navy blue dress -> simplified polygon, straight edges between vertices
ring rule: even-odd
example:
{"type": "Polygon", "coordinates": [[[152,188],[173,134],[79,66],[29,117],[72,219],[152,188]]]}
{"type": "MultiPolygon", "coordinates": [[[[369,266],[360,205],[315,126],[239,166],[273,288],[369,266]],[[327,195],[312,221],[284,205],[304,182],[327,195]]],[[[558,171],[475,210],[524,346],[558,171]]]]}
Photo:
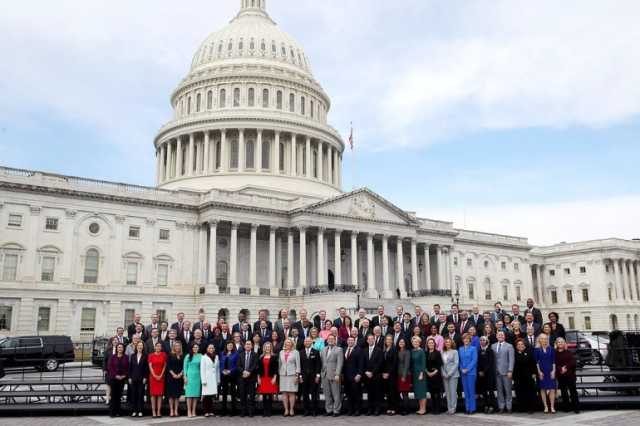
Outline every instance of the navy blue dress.
{"type": "Polygon", "coordinates": [[[539,369],[544,374],[542,379],[538,378],[538,385],[541,390],[555,390],[557,386],[556,380],[551,377],[551,374],[555,364],[555,350],[550,346],[545,349],[546,351],[541,348],[535,348],[534,355],[535,360],[539,369]]]}

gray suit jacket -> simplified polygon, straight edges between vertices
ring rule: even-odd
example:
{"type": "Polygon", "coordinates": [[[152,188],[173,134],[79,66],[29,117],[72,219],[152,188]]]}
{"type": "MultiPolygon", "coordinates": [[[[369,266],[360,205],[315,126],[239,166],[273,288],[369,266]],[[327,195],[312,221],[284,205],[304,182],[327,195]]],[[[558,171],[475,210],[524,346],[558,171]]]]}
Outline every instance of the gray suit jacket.
{"type": "Polygon", "coordinates": [[[279,376],[292,376],[299,375],[301,371],[299,352],[296,350],[291,351],[288,357],[288,361],[285,361],[285,351],[281,350],[279,354],[279,376]]]}
{"type": "Polygon", "coordinates": [[[499,343],[494,343],[491,347],[495,355],[496,371],[496,375],[507,375],[507,373],[512,372],[514,367],[515,359],[515,354],[513,346],[507,342],[503,342],[500,351],[498,352],[499,343]]]}
{"type": "Polygon", "coordinates": [[[335,346],[331,349],[331,353],[329,356],[329,345],[322,350],[321,355],[322,368],[321,369],[321,378],[326,379],[333,380],[334,377],[342,374],[343,363],[344,361],[344,357],[342,348],[335,346]]]}

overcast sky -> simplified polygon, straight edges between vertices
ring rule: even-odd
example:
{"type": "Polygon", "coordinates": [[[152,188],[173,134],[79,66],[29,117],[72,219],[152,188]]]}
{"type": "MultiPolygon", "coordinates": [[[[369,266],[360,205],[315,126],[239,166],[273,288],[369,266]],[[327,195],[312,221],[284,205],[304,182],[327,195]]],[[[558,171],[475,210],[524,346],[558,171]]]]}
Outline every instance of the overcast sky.
{"type": "MultiPolygon", "coordinates": [[[[474,1],[268,0],[269,15],[304,47],[317,79],[333,99],[329,122],[347,138],[350,120],[354,122],[356,153],[345,152],[344,190],[365,185],[401,207],[427,217],[454,221],[455,226],[528,237],[533,245],[607,237],[640,238],[640,118],[640,1],[474,1]]],[[[22,1],[4,8],[0,20],[0,165],[149,185],[154,183],[153,136],[170,117],[169,94],[186,74],[195,51],[208,34],[225,25],[239,9],[240,0],[162,1],[22,1]]]]}

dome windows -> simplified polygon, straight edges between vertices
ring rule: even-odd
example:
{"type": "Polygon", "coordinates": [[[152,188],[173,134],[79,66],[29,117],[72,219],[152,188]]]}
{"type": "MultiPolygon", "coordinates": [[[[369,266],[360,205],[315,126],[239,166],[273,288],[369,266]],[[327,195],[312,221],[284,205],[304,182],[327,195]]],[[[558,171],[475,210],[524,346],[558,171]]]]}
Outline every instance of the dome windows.
{"type": "Polygon", "coordinates": [[[250,44],[250,49],[251,51],[255,50],[255,40],[252,38],[251,37],[250,44]]]}
{"type": "Polygon", "coordinates": [[[291,93],[289,97],[289,111],[291,112],[295,112],[295,94],[291,93]]]}
{"type": "Polygon", "coordinates": [[[314,102],[312,101],[310,101],[310,112],[311,118],[314,118],[314,102]]]}
{"type": "Polygon", "coordinates": [[[248,169],[254,169],[255,167],[254,154],[254,147],[255,145],[253,140],[248,140],[245,145],[245,168],[248,169]]]}
{"type": "Polygon", "coordinates": [[[286,48],[283,43],[281,49],[282,57],[285,58],[286,58],[287,55],[286,48]]]}
{"type": "Polygon", "coordinates": [[[223,42],[221,41],[218,47],[218,56],[221,57],[222,55],[223,46],[223,42]]]}
{"type": "Polygon", "coordinates": [[[261,41],[261,50],[264,55],[266,48],[265,40],[263,38],[261,41]]]}
{"type": "Polygon", "coordinates": [[[228,49],[228,56],[230,56],[232,55],[233,45],[233,41],[231,40],[229,40],[228,46],[227,51],[228,49]]]}
{"type": "Polygon", "coordinates": [[[244,44],[243,43],[243,39],[241,38],[238,45],[239,53],[241,56],[242,54],[244,44]]]}
{"type": "Polygon", "coordinates": [[[230,162],[229,167],[232,169],[236,169],[238,168],[239,150],[239,144],[236,136],[231,142],[230,145],[230,162]]]}
{"type": "Polygon", "coordinates": [[[293,47],[290,47],[290,53],[292,62],[295,64],[295,56],[294,52],[293,47]]]}
{"type": "Polygon", "coordinates": [[[272,41],[272,54],[275,58],[277,52],[276,47],[275,41],[272,41]]]}
{"type": "Polygon", "coordinates": [[[200,112],[201,106],[201,95],[199,92],[196,96],[196,112],[200,112]]]}
{"type": "Polygon", "coordinates": [[[271,141],[267,140],[263,140],[262,143],[262,149],[261,168],[264,169],[269,169],[270,167],[270,153],[271,141]]]}
{"type": "Polygon", "coordinates": [[[277,93],[276,101],[276,105],[277,109],[282,110],[283,106],[283,98],[282,100],[283,95],[281,90],[278,90],[277,93]]]}
{"type": "Polygon", "coordinates": [[[206,99],[207,105],[207,109],[212,109],[213,97],[213,93],[210,89],[207,93],[207,101],[206,99]]]}
{"type": "Polygon", "coordinates": [[[226,106],[226,91],[225,89],[221,89],[219,95],[219,107],[221,108],[225,108],[226,106]]]}
{"type": "Polygon", "coordinates": [[[190,95],[187,99],[187,115],[191,114],[191,97],[190,95]]]}
{"type": "Polygon", "coordinates": [[[269,106],[269,90],[265,88],[263,91],[262,100],[262,107],[264,108],[268,108],[269,106]]]}
{"type": "Polygon", "coordinates": [[[255,89],[253,88],[249,88],[248,91],[248,106],[250,107],[254,107],[255,105],[255,89]]]}
{"type": "Polygon", "coordinates": [[[306,101],[304,96],[301,97],[300,108],[300,113],[303,115],[307,114],[306,113],[306,105],[305,103],[306,101]]]}
{"type": "Polygon", "coordinates": [[[239,107],[240,105],[240,90],[239,88],[235,88],[233,92],[233,106],[235,107],[239,107]]]}

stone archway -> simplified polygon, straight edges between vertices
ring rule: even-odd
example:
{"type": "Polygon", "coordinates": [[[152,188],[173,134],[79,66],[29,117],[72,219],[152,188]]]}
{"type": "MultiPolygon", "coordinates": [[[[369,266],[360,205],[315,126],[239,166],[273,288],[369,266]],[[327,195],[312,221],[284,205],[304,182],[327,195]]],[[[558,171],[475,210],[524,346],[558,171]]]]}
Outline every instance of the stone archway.
{"type": "Polygon", "coordinates": [[[335,289],[335,279],[333,271],[330,269],[328,269],[328,288],[331,292],[332,291],[335,289]]]}

